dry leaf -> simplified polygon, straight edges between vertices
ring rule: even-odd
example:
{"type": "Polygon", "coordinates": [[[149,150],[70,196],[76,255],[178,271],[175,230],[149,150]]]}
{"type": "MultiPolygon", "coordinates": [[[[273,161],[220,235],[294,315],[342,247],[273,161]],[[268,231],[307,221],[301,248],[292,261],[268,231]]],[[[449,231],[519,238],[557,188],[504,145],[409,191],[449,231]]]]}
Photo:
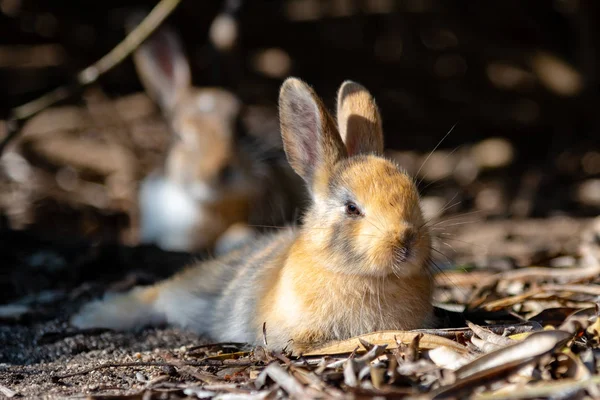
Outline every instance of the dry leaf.
{"type": "Polygon", "coordinates": [[[548,353],[559,345],[563,344],[573,336],[570,333],[557,330],[532,333],[528,338],[522,341],[490,353],[484,355],[457,370],[456,374],[458,378],[464,378],[483,371],[504,365],[520,364],[548,353]]]}
{"type": "Polygon", "coordinates": [[[467,324],[479,338],[473,336],[470,341],[478,348],[485,353],[500,349],[507,346],[515,343],[515,341],[507,337],[496,334],[477,325],[467,321],[467,324]]]}
{"type": "Polygon", "coordinates": [[[469,363],[473,358],[473,357],[465,354],[459,353],[447,347],[443,346],[431,350],[427,353],[429,357],[437,366],[454,371],[463,366],[469,363]]]}
{"type": "Polygon", "coordinates": [[[564,379],[559,381],[541,382],[535,384],[513,388],[508,392],[504,389],[491,393],[483,393],[475,395],[473,398],[479,400],[507,400],[514,399],[516,400],[534,398],[557,398],[568,397],[578,391],[587,387],[600,384],[600,376],[597,375],[585,380],[580,381],[569,379],[564,379]]]}
{"type": "MultiPolygon", "coordinates": [[[[397,348],[397,341],[406,344],[410,344],[416,336],[422,332],[400,331],[379,331],[340,341],[331,342],[315,348],[302,355],[307,356],[317,356],[339,354],[350,353],[360,345],[360,339],[364,340],[372,344],[381,345],[387,345],[389,349],[397,348]]],[[[433,349],[441,346],[445,346],[461,353],[467,353],[468,351],[465,347],[455,342],[445,338],[425,333],[420,340],[419,345],[421,349],[433,349]]]]}

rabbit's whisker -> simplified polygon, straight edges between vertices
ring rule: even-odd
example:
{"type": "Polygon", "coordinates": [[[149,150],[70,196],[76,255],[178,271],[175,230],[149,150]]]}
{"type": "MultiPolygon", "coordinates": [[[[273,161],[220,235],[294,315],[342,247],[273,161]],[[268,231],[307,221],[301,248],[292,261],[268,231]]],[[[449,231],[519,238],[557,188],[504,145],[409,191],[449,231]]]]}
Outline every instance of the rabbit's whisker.
{"type": "Polygon", "coordinates": [[[447,255],[435,248],[431,246],[430,249],[445,258],[445,259],[448,263],[452,263],[452,261],[447,255]]]}
{"type": "Polygon", "coordinates": [[[459,286],[454,282],[452,280],[444,270],[443,271],[431,257],[428,262],[431,264],[436,268],[431,268],[436,270],[437,271],[437,275],[434,275],[432,270],[431,276],[432,279],[436,279],[438,275],[444,278],[443,279],[448,283],[448,286],[450,286],[457,290],[467,299],[468,295],[464,289],[459,286]]]}
{"type": "MultiPolygon", "coordinates": [[[[481,249],[486,249],[487,247],[480,244],[475,243],[459,239],[452,237],[444,237],[443,239],[446,240],[450,240],[466,244],[477,247],[481,249]]],[[[451,235],[451,234],[443,232],[440,233],[440,235],[444,234],[445,235],[451,235]]],[[[441,241],[442,238],[437,238],[441,240],[439,241],[443,243],[442,239],[441,241]]]]}
{"type": "Polygon", "coordinates": [[[256,228],[260,228],[279,229],[287,229],[290,227],[288,226],[283,226],[269,225],[265,225],[249,224],[248,227],[256,228]]]}
{"type": "MultiPolygon", "coordinates": [[[[444,177],[445,178],[440,178],[433,181],[429,183],[425,186],[423,188],[419,188],[420,192],[422,192],[432,185],[444,180],[446,178],[444,177]]],[[[449,153],[447,155],[444,159],[446,159],[449,157],[459,149],[463,146],[461,145],[455,148],[449,153]]],[[[452,169],[452,173],[454,173],[458,164],[452,169]]],[[[425,178],[424,176],[423,179],[425,178]]],[[[422,179],[421,182],[422,184],[422,179]]]]}
{"type": "MultiPolygon", "coordinates": [[[[464,213],[463,213],[453,216],[437,221],[432,225],[429,226],[434,226],[445,223],[445,222],[452,221],[457,219],[464,218],[471,215],[479,214],[483,212],[482,210],[478,210],[470,212],[464,213]]],[[[430,222],[434,222],[431,220],[426,223],[426,227],[430,222]]]]}
{"type": "Polygon", "coordinates": [[[446,211],[453,207],[458,205],[462,203],[460,200],[456,202],[451,204],[451,202],[455,199],[458,194],[457,192],[446,204],[439,212],[440,216],[441,215],[446,211]]]}
{"type": "Polygon", "coordinates": [[[377,277],[376,290],[377,288],[377,296],[376,298],[379,311],[380,321],[381,326],[385,326],[384,321],[381,303],[380,287],[380,283],[382,279],[381,277],[377,277]]]}
{"type": "MultiPolygon", "coordinates": [[[[416,174],[415,173],[415,177],[419,177],[418,176],[423,167],[427,162],[429,159],[437,149],[442,143],[450,134],[454,129],[456,126],[458,122],[456,122],[440,141],[438,143],[434,148],[429,154],[421,165],[416,174]]],[[[419,186],[422,182],[423,178],[418,182],[417,186],[419,186]]]]}
{"type": "MultiPolygon", "coordinates": [[[[362,330],[362,327],[360,326],[364,320],[363,314],[364,315],[365,302],[365,298],[368,291],[369,290],[364,290],[363,293],[361,300],[361,303],[359,315],[359,319],[358,324],[359,324],[358,329],[362,330]]],[[[354,331],[353,334],[355,333],[354,331]]]]}
{"type": "Polygon", "coordinates": [[[429,228],[433,230],[438,230],[455,226],[470,224],[474,223],[474,221],[464,221],[462,222],[458,222],[451,224],[446,225],[439,227],[435,225],[431,227],[429,228]]]}
{"type": "MultiPolygon", "coordinates": [[[[478,214],[482,212],[482,210],[475,211],[464,213],[439,220],[436,220],[433,218],[426,221],[420,227],[425,227],[432,228],[440,226],[440,225],[445,226],[452,226],[450,225],[443,225],[447,223],[447,222],[459,220],[475,214],[478,214]]],[[[475,222],[474,220],[472,221],[464,221],[468,223],[471,222],[475,222]]]]}
{"type": "Polygon", "coordinates": [[[441,243],[449,248],[455,253],[456,253],[456,251],[454,247],[449,244],[445,242],[440,240],[440,244],[441,243]]]}

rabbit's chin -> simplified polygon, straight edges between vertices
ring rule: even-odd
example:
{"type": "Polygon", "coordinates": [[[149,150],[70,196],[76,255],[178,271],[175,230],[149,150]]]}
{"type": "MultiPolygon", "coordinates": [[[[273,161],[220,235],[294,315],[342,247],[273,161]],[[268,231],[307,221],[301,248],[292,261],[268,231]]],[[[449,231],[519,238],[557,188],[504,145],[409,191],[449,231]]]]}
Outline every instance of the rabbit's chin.
{"type": "Polygon", "coordinates": [[[429,274],[428,263],[421,257],[417,253],[409,257],[404,261],[400,262],[392,259],[386,260],[381,260],[373,263],[355,262],[348,260],[333,265],[327,264],[328,268],[334,272],[351,275],[378,278],[406,278],[427,275],[429,274]]]}
{"type": "Polygon", "coordinates": [[[357,270],[361,270],[364,275],[369,275],[375,277],[392,277],[405,278],[424,275],[428,274],[428,268],[426,260],[421,253],[415,251],[404,259],[403,260],[399,260],[392,256],[378,256],[373,264],[366,266],[358,267],[357,270]]]}

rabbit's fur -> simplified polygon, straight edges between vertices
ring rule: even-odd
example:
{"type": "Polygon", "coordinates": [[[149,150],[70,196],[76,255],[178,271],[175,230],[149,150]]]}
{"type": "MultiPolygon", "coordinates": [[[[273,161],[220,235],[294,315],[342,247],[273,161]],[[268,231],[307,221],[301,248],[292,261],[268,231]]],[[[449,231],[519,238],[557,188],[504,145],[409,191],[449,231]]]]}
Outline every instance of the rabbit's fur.
{"type": "Polygon", "coordinates": [[[170,27],[164,26],[134,52],[134,62],[140,79],[151,98],[160,106],[173,134],[173,139],[162,168],[151,174],[142,181],[139,192],[140,240],[145,243],[154,243],[166,250],[195,251],[217,246],[217,252],[225,252],[243,238],[239,233],[243,224],[278,225],[291,219],[296,193],[284,193],[282,187],[275,186],[277,164],[265,162],[265,153],[248,138],[240,138],[239,130],[242,104],[234,94],[222,88],[199,88],[192,86],[190,68],[178,37],[170,27]],[[228,234],[230,227],[236,227],[236,234],[228,234]]]}
{"type": "Polygon", "coordinates": [[[221,258],[195,265],[172,278],[154,286],[137,288],[130,292],[87,305],[71,320],[76,326],[127,329],[162,322],[186,327],[219,341],[238,341],[259,344],[263,342],[263,324],[265,324],[268,347],[274,349],[287,347],[297,354],[321,342],[349,337],[377,330],[423,328],[432,322],[432,281],[430,267],[430,237],[419,206],[419,196],[413,180],[398,166],[383,158],[383,137],[379,112],[370,94],[359,84],[347,81],[340,88],[338,99],[337,125],[311,88],[297,78],[289,78],[283,83],[279,99],[281,128],[286,154],[293,169],[306,181],[312,201],[303,218],[303,224],[260,239],[221,258]]]}

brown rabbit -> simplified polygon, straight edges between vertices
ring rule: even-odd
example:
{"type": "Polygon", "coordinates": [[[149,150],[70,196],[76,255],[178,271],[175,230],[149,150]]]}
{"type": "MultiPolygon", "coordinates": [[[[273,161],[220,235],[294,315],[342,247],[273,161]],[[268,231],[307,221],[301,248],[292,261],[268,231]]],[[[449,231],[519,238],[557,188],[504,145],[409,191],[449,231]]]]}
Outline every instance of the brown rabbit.
{"type": "Polygon", "coordinates": [[[257,152],[258,147],[237,137],[241,107],[240,100],[231,92],[218,88],[197,88],[192,86],[189,66],[178,37],[170,28],[165,26],[144,43],[134,54],[134,62],[141,80],[147,92],[161,108],[174,134],[174,138],[163,167],[146,178],[141,184],[139,198],[140,226],[140,238],[142,242],[150,242],[168,250],[193,251],[217,246],[217,252],[224,252],[248,235],[240,235],[240,232],[251,232],[245,228],[247,223],[274,225],[288,220],[291,213],[286,194],[273,188],[276,184],[273,166],[265,162],[264,155],[257,152]],[[282,219],[263,218],[265,213],[282,215],[282,219]],[[235,227],[232,234],[225,234],[230,227],[235,227]]]}
{"type": "Polygon", "coordinates": [[[238,341],[262,344],[264,323],[268,347],[278,350],[287,346],[297,354],[316,344],[333,339],[342,339],[376,330],[423,328],[432,321],[432,281],[430,267],[430,236],[419,205],[419,196],[413,180],[399,167],[383,157],[383,136],[379,112],[370,94],[361,85],[348,81],[341,86],[338,97],[337,125],[311,88],[298,79],[290,78],[282,85],[279,99],[281,128],[286,154],[293,169],[306,181],[312,201],[304,217],[302,226],[268,236],[216,260],[197,264],[168,280],[154,286],[137,288],[130,292],[87,305],[71,320],[75,326],[125,329],[166,322],[193,329],[218,341],[238,341]]]}

